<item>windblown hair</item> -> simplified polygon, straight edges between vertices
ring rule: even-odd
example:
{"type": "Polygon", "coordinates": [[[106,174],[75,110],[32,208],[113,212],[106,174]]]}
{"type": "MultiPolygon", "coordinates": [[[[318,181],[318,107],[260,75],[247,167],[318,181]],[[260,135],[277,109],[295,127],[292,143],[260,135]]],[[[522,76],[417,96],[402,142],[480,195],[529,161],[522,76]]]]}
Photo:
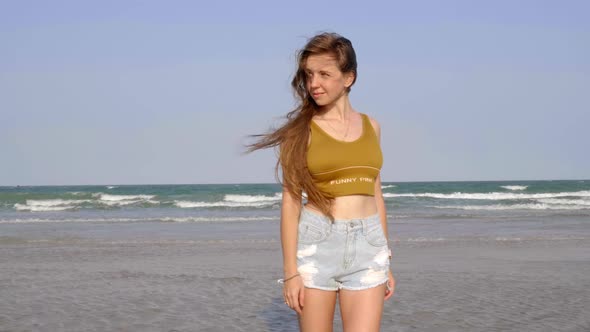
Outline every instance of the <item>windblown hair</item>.
{"type": "MultiPolygon", "coordinates": [[[[316,206],[334,222],[334,217],[331,212],[334,197],[328,193],[318,190],[314,184],[306,162],[308,142],[312,117],[320,109],[311,97],[306,87],[307,76],[305,72],[305,65],[309,56],[316,55],[330,55],[334,57],[342,73],[352,73],[354,77],[352,85],[357,79],[357,66],[356,55],[351,42],[347,39],[335,33],[326,33],[316,35],[308,40],[307,44],[297,54],[297,69],[291,84],[294,95],[298,102],[297,107],[285,115],[286,123],[277,129],[272,129],[268,134],[249,135],[249,137],[263,137],[255,143],[245,145],[247,149],[244,153],[249,153],[259,149],[274,147],[279,147],[278,159],[275,168],[275,177],[288,191],[294,198],[301,198],[303,190],[307,195],[307,200],[316,206]],[[279,165],[283,174],[283,182],[281,182],[279,175],[279,165]]],[[[346,93],[350,92],[349,86],[346,93]]]]}

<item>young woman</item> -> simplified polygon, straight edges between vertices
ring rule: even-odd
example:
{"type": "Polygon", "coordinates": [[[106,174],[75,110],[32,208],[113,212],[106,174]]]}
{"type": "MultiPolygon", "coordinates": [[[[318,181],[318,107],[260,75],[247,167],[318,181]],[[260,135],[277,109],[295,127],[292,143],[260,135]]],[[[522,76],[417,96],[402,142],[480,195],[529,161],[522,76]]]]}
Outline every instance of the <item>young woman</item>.
{"type": "Polygon", "coordinates": [[[386,213],[381,187],[380,171],[383,161],[380,145],[380,126],[376,120],[364,113],[356,111],[351,105],[348,95],[357,77],[356,54],[349,40],[335,33],[322,33],[311,38],[298,54],[298,68],[292,82],[293,89],[300,102],[297,108],[287,114],[287,121],[283,126],[265,135],[252,135],[263,139],[249,146],[248,152],[273,146],[279,146],[279,155],[274,174],[279,179],[279,165],[283,175],[283,189],[281,219],[281,237],[284,269],[283,292],[285,303],[298,313],[299,324],[302,331],[332,331],[335,306],[338,297],[345,331],[379,331],[384,301],[393,295],[395,283],[390,267],[391,252],[388,247],[386,213]],[[307,202],[302,204],[303,191],[307,202]]]}

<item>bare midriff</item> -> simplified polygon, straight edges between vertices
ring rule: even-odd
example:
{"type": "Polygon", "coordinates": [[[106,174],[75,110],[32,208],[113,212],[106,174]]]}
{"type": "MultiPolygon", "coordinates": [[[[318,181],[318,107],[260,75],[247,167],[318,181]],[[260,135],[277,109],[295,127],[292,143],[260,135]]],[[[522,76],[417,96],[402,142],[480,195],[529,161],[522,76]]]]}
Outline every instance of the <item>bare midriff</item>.
{"type": "MultiPolygon", "coordinates": [[[[365,195],[348,195],[336,197],[334,200],[331,211],[335,219],[349,219],[364,218],[376,214],[378,211],[375,196],[365,195]]],[[[308,202],[305,206],[316,213],[323,215],[319,208],[308,202]]]]}

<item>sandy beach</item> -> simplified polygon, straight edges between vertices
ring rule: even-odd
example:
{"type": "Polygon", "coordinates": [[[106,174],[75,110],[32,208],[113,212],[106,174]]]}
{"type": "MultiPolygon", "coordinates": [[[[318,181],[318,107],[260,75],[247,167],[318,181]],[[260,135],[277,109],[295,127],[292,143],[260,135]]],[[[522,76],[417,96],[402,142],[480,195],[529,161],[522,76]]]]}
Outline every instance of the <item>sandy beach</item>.
{"type": "MultiPolygon", "coordinates": [[[[0,239],[0,298],[0,331],[297,331],[296,314],[283,304],[280,285],[276,283],[282,269],[278,222],[274,221],[224,223],[151,223],[103,224],[57,223],[3,224],[0,239]]],[[[392,267],[397,282],[396,293],[385,305],[381,331],[589,331],[590,318],[587,314],[590,302],[590,242],[583,238],[568,238],[547,240],[458,238],[451,241],[422,240],[406,241],[390,234],[394,256],[392,267]]],[[[342,331],[338,312],[335,318],[335,331],[342,331]]]]}

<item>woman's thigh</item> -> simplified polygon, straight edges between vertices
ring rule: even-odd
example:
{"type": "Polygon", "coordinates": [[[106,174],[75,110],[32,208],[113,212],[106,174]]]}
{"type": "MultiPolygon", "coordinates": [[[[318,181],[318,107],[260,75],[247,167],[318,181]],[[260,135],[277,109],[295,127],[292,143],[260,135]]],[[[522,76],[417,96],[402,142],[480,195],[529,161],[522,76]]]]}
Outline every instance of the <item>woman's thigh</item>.
{"type": "Polygon", "coordinates": [[[362,290],[350,290],[340,289],[339,301],[344,332],[351,331],[379,331],[383,308],[386,285],[382,284],[378,286],[362,290]]]}
{"type": "Polygon", "coordinates": [[[305,287],[304,294],[304,304],[302,314],[298,316],[300,328],[301,332],[326,331],[332,331],[336,301],[336,291],[329,291],[305,287]]]}

